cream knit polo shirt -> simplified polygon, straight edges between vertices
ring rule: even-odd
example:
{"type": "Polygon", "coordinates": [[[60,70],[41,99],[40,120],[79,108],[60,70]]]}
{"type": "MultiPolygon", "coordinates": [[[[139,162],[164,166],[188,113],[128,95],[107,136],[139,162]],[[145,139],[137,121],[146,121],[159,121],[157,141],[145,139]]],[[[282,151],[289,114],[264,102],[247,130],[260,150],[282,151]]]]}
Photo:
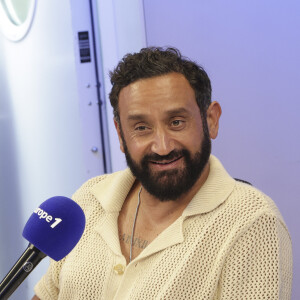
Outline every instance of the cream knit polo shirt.
{"type": "Polygon", "coordinates": [[[35,287],[35,293],[41,300],[108,299],[124,300],[129,299],[143,300],[156,299],[227,299],[290,299],[292,276],[292,258],[291,241],[285,224],[274,202],[261,192],[247,184],[237,182],[230,177],[217,159],[211,155],[210,160],[210,172],[206,181],[179,218],[155,239],[131,262],[127,266],[120,247],[117,219],[123,203],[135,179],[128,169],[114,174],[99,176],[88,181],[72,196],[85,212],[87,222],[84,234],[78,244],[68,256],[59,262],[52,261],[47,272],[35,287]]]}

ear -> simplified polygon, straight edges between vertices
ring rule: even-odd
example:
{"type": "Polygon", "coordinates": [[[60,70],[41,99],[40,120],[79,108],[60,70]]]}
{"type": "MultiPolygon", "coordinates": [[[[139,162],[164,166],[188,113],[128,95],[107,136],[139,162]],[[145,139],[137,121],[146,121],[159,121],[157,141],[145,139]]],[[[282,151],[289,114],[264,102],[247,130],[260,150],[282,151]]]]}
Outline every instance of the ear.
{"type": "Polygon", "coordinates": [[[115,127],[117,132],[120,145],[120,149],[124,154],[124,148],[122,136],[121,134],[121,130],[119,122],[116,121],[115,118],[113,119],[115,127]]]}
{"type": "Polygon", "coordinates": [[[207,121],[210,137],[211,139],[215,139],[217,137],[219,128],[219,120],[222,113],[222,110],[220,105],[218,102],[214,101],[215,102],[212,102],[207,110],[207,121]]]}

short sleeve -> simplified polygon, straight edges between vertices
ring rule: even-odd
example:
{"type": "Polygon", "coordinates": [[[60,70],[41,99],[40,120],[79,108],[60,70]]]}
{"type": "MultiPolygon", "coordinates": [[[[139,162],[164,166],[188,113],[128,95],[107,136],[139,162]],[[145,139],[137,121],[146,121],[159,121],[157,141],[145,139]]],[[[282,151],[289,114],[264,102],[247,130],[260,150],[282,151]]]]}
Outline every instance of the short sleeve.
{"type": "Polygon", "coordinates": [[[271,215],[263,215],[256,220],[252,225],[237,241],[226,260],[219,283],[219,294],[217,299],[224,300],[231,299],[273,299],[288,300],[291,296],[292,272],[292,249],[290,237],[285,225],[278,218],[271,215]]]}

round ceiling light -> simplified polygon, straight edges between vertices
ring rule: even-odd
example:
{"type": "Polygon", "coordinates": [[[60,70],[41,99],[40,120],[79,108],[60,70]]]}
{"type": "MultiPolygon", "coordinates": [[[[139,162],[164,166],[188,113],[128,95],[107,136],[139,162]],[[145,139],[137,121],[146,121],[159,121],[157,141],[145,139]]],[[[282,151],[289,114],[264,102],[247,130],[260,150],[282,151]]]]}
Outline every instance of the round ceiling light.
{"type": "Polygon", "coordinates": [[[32,22],[34,15],[35,10],[36,0],[0,0],[0,27],[4,35],[10,40],[14,41],[18,41],[25,37],[28,32],[32,22]]]}

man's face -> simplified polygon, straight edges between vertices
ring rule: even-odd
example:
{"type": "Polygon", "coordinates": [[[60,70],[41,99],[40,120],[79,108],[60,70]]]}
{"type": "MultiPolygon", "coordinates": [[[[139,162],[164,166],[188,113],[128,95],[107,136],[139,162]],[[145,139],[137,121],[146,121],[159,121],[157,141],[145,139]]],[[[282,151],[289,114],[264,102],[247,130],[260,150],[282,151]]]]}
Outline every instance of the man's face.
{"type": "Polygon", "coordinates": [[[208,161],[211,149],[211,144],[207,127],[203,128],[199,107],[196,102],[195,95],[193,90],[183,75],[176,73],[171,73],[166,75],[137,81],[122,89],[119,96],[119,108],[121,127],[116,123],[120,141],[121,149],[125,154],[128,165],[132,172],[148,192],[162,201],[175,200],[190,190],[199,178],[208,161]]]}

